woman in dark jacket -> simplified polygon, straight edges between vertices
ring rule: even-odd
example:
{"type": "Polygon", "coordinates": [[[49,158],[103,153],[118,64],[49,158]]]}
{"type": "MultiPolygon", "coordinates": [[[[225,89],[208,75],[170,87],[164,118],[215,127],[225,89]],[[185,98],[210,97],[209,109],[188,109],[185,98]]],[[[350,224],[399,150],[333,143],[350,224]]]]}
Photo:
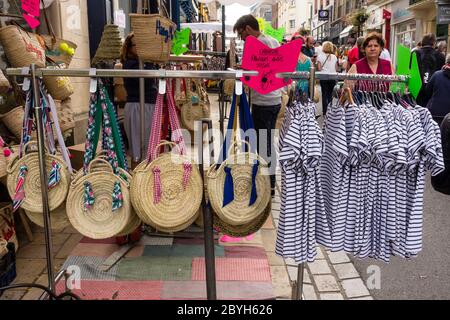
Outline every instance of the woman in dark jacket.
{"type": "Polygon", "coordinates": [[[441,125],[441,130],[443,153],[445,168],[445,170],[441,173],[436,176],[432,176],[431,181],[433,188],[437,191],[445,194],[450,195],[450,112],[443,118],[441,125]]]}
{"type": "MultiPolygon", "coordinates": [[[[129,154],[132,160],[132,169],[140,162],[142,157],[141,152],[141,139],[140,126],[141,122],[139,84],[139,78],[124,78],[124,83],[127,94],[127,98],[125,106],[125,118],[124,125],[129,145],[129,154]]],[[[156,80],[152,78],[145,78],[145,133],[144,150],[147,150],[151,127],[152,118],[154,112],[157,94],[158,92],[156,80]]],[[[130,33],[125,40],[122,48],[121,61],[124,69],[139,69],[139,62],[136,49],[136,45],[133,33],[130,33]]],[[[145,63],[144,69],[157,69],[157,65],[145,63]]]]}
{"type": "Polygon", "coordinates": [[[450,53],[446,58],[446,63],[441,70],[434,73],[426,87],[427,95],[431,97],[426,107],[430,110],[434,120],[440,125],[443,119],[450,111],[450,102],[449,98],[450,90],[450,53]]]}

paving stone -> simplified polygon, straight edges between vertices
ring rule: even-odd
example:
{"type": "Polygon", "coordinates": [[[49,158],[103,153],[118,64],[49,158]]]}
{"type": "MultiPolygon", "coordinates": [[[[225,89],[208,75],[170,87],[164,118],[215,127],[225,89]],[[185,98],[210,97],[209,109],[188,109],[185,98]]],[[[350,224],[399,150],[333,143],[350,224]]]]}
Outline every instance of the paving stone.
{"type": "Polygon", "coordinates": [[[10,290],[3,291],[5,292],[0,296],[0,300],[20,300],[25,294],[26,293],[26,289],[10,289],[10,290]]]}
{"type": "Polygon", "coordinates": [[[270,266],[273,288],[274,286],[274,291],[277,298],[291,298],[292,289],[290,283],[289,277],[285,266],[270,266]]]}
{"type": "Polygon", "coordinates": [[[324,294],[320,294],[320,299],[323,300],[344,300],[344,298],[342,294],[340,293],[322,293],[324,294]]]}
{"type": "Polygon", "coordinates": [[[275,252],[276,240],[276,232],[273,231],[275,230],[260,230],[265,251],[270,252],[275,252]]]}
{"type": "Polygon", "coordinates": [[[314,285],[304,284],[303,287],[303,295],[305,300],[318,300],[317,295],[313,286],[314,285]]]}
{"type": "MultiPolygon", "coordinates": [[[[38,300],[40,297],[44,292],[43,290],[36,288],[30,288],[25,291],[27,292],[22,298],[22,300],[38,300]]],[[[45,285],[43,286],[48,286],[48,279],[47,275],[43,274],[42,274],[35,283],[38,284],[45,285]]]]}
{"type": "Polygon", "coordinates": [[[363,296],[365,297],[352,298],[349,300],[374,300],[373,297],[369,296],[363,296]]]}
{"type": "MultiPolygon", "coordinates": [[[[54,272],[54,277],[61,269],[61,268],[66,260],[67,259],[60,259],[56,258],[53,260],[54,272]]],[[[47,267],[46,268],[45,266],[43,274],[47,274],[47,267]]]]}
{"type": "Polygon", "coordinates": [[[16,258],[16,271],[17,275],[13,283],[17,284],[18,283],[31,283],[35,281],[37,277],[41,274],[46,266],[46,259],[36,259],[16,258]]]}
{"type": "MultiPolygon", "coordinates": [[[[52,242],[53,246],[59,246],[63,245],[70,235],[69,234],[59,233],[53,232],[52,237],[52,242]]],[[[45,244],[45,233],[38,233],[34,235],[33,244],[45,244]]]]}
{"type": "MultiPolygon", "coordinates": [[[[298,272],[298,268],[293,266],[287,266],[288,273],[291,281],[295,281],[297,280],[298,272]]],[[[303,280],[304,284],[305,283],[311,284],[312,283],[308,272],[307,269],[304,269],[303,280]]]]}
{"type": "Polygon", "coordinates": [[[290,258],[286,258],[284,259],[286,264],[287,265],[292,266],[296,266],[294,267],[298,266],[298,262],[297,264],[294,259],[290,258]]]}
{"type": "Polygon", "coordinates": [[[339,252],[329,252],[328,255],[330,260],[333,264],[337,264],[350,262],[350,260],[345,252],[341,251],[339,252]]]}
{"type": "MultiPolygon", "coordinates": [[[[20,247],[18,252],[17,255],[18,258],[37,259],[45,258],[46,256],[46,246],[43,244],[37,244],[31,243],[24,246],[20,247]]],[[[53,253],[54,253],[58,252],[61,248],[63,246],[59,245],[52,245],[53,253]]]]}
{"type": "Polygon", "coordinates": [[[83,237],[81,234],[71,234],[67,241],[65,243],[60,249],[57,253],[56,258],[63,259],[67,258],[67,257],[73,249],[79,242],[83,237]]]}
{"type": "Polygon", "coordinates": [[[271,213],[273,217],[273,218],[278,220],[280,215],[280,214],[279,210],[273,209],[272,209],[271,213]]]}
{"type": "Polygon", "coordinates": [[[285,263],[283,258],[277,255],[273,252],[266,252],[269,261],[269,265],[278,266],[285,266],[285,263]]]}
{"type": "Polygon", "coordinates": [[[327,261],[325,260],[316,260],[313,262],[308,264],[309,269],[313,275],[322,274],[330,274],[332,273],[327,261]]]}
{"type": "Polygon", "coordinates": [[[344,264],[339,264],[333,265],[334,268],[337,274],[339,279],[343,280],[344,279],[359,278],[360,276],[358,272],[354,266],[353,263],[346,263],[344,264]]]}
{"type": "Polygon", "coordinates": [[[74,234],[72,233],[79,234],[79,232],[71,225],[69,226],[62,231],[63,233],[67,233],[74,234]]]}
{"type": "Polygon", "coordinates": [[[370,295],[370,294],[362,279],[359,278],[357,279],[342,280],[342,285],[344,289],[345,293],[348,298],[352,298],[366,296],[370,295]]]}
{"type": "Polygon", "coordinates": [[[317,254],[316,259],[325,259],[324,250],[324,249],[319,246],[317,248],[317,254]]]}
{"type": "Polygon", "coordinates": [[[331,292],[335,291],[340,292],[340,289],[336,280],[334,276],[332,275],[316,275],[312,277],[317,287],[320,292],[331,292]]]}
{"type": "Polygon", "coordinates": [[[274,219],[274,224],[277,229],[279,224],[279,219],[275,218],[274,219]]]}

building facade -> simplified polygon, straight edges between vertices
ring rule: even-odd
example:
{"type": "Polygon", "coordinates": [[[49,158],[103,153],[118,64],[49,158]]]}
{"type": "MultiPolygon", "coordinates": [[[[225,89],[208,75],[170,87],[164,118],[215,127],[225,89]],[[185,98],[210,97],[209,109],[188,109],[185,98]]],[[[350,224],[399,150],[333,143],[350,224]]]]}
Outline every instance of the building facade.
{"type": "Polygon", "coordinates": [[[312,19],[311,18],[312,2],[303,0],[282,0],[278,2],[278,19],[276,28],[284,27],[286,31],[286,38],[289,38],[300,29],[302,29],[310,31],[312,19]]]}

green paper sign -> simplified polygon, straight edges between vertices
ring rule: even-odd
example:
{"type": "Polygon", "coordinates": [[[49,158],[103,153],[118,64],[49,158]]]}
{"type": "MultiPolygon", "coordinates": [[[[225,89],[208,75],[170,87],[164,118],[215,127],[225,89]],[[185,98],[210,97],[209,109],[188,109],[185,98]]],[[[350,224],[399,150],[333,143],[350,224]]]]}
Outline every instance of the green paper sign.
{"type": "Polygon", "coordinates": [[[414,97],[416,99],[422,86],[422,81],[419,69],[416,53],[414,52],[412,55],[412,60],[410,73],[410,77],[408,85],[409,86],[409,90],[414,97]]]}
{"type": "Polygon", "coordinates": [[[285,29],[286,28],[282,27],[278,29],[274,29],[269,23],[266,23],[264,29],[264,34],[265,34],[272,37],[281,43],[284,37],[285,33],[285,29]]]}
{"type": "Polygon", "coordinates": [[[188,28],[184,29],[180,30],[182,31],[176,31],[175,34],[172,44],[172,47],[171,52],[177,56],[181,55],[189,50],[188,47],[190,39],[191,30],[188,28]]]}
{"type": "MultiPolygon", "coordinates": [[[[410,74],[409,64],[411,55],[410,49],[407,47],[402,45],[398,45],[397,48],[397,64],[395,69],[396,71],[396,75],[404,75],[409,76],[410,74]]],[[[404,93],[405,87],[406,89],[406,84],[402,83],[399,83],[395,82],[397,83],[392,83],[390,88],[392,92],[399,92],[404,93]]]]}
{"type": "Polygon", "coordinates": [[[260,18],[256,18],[258,22],[259,26],[259,30],[260,32],[264,32],[265,26],[266,22],[267,23],[264,19],[259,17],[260,18]]]}

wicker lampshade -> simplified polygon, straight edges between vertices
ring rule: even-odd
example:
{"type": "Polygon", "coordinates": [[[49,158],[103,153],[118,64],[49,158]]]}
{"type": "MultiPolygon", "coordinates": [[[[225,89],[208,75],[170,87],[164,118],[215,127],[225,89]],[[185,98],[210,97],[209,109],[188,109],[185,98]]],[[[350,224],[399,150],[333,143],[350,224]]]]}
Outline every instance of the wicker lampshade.
{"type": "Polygon", "coordinates": [[[111,24],[107,24],[109,25],[105,25],[101,40],[99,46],[93,59],[92,63],[96,63],[106,61],[106,62],[114,60],[120,58],[120,56],[122,45],[119,28],[117,25],[111,24]]]}

